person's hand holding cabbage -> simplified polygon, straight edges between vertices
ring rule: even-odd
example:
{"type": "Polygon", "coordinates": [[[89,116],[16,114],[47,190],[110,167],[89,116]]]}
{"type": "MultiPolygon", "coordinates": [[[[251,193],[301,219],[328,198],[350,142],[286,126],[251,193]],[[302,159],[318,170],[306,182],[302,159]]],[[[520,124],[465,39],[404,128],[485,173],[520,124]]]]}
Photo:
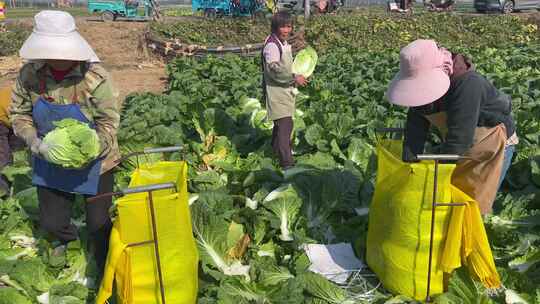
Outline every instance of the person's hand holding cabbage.
{"type": "Polygon", "coordinates": [[[49,132],[46,136],[31,147],[32,152],[40,156],[49,162],[67,168],[71,168],[75,169],[83,167],[98,157],[100,152],[100,146],[99,139],[96,132],[86,124],[73,119],[65,119],[53,123],[56,127],[53,131],[49,132]]]}

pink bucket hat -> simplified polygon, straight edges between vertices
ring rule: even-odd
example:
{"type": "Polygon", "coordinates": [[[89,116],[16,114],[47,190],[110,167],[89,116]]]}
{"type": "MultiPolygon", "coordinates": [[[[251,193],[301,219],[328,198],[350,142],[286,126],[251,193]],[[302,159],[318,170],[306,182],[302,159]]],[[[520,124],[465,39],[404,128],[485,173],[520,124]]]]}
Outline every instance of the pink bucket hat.
{"type": "Polygon", "coordinates": [[[391,103],[398,105],[410,107],[421,106],[433,102],[441,97],[448,91],[450,84],[450,79],[448,75],[452,73],[452,62],[451,53],[444,49],[440,49],[434,40],[416,40],[402,49],[400,53],[400,70],[393,79],[386,94],[391,103]]]}

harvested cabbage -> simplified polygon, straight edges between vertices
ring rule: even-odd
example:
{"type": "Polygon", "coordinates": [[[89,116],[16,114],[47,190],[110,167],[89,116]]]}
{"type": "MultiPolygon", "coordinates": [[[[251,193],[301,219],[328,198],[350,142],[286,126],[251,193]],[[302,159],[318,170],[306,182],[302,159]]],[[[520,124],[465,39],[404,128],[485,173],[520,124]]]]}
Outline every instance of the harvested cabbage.
{"type": "Polygon", "coordinates": [[[299,52],[296,56],[293,63],[292,67],[292,71],[294,74],[298,74],[303,76],[307,78],[313,73],[318,60],[318,56],[315,50],[311,47],[307,47],[299,52]]]}
{"type": "Polygon", "coordinates": [[[80,168],[87,164],[98,156],[100,152],[100,143],[96,132],[85,123],[79,121],[74,119],[68,118],[53,123],[57,127],[44,137],[43,142],[48,146],[47,155],[44,156],[48,161],[66,168],[80,168]]]}

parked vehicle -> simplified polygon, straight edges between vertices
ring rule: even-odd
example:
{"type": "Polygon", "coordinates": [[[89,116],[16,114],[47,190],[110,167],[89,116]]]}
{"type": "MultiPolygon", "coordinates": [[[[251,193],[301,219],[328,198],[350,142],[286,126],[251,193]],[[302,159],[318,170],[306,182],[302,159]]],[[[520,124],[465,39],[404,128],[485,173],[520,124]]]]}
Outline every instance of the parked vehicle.
{"type": "Polygon", "coordinates": [[[490,11],[498,11],[505,14],[517,11],[529,9],[536,9],[540,10],[540,0],[474,0],[474,6],[477,12],[484,13],[490,11]]]}
{"type": "Polygon", "coordinates": [[[156,20],[160,18],[159,5],[156,0],[143,0],[140,4],[138,0],[88,0],[87,7],[90,14],[101,14],[101,19],[105,22],[114,21],[120,18],[125,18],[131,20],[156,20]],[[140,5],[144,10],[144,14],[139,14],[139,9],[140,5]]]}
{"type": "MultiPolygon", "coordinates": [[[[345,0],[310,0],[311,12],[315,14],[322,14],[336,12],[339,8],[344,6],[345,0]]],[[[278,11],[279,10],[286,10],[292,13],[296,13],[300,12],[304,10],[304,0],[273,0],[278,11]]]]}
{"type": "Polygon", "coordinates": [[[455,6],[456,2],[455,0],[433,0],[428,2],[424,2],[424,6],[431,12],[446,12],[453,11],[455,6]]]}
{"type": "Polygon", "coordinates": [[[194,12],[202,11],[206,17],[227,16],[250,16],[261,15],[266,9],[266,3],[261,0],[192,0],[192,11],[194,12]]]}

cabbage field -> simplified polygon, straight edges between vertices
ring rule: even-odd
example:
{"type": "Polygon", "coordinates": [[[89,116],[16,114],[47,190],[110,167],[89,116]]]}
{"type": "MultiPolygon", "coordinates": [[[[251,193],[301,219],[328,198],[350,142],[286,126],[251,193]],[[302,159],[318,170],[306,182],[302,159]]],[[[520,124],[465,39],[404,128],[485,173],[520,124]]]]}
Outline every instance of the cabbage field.
{"type": "MultiPolygon", "coordinates": [[[[411,299],[387,292],[367,268],[352,273],[348,281],[340,286],[308,270],[310,262],[302,247],[307,243],[329,244],[345,242],[352,244],[357,257],[363,260],[368,217],[376,170],[376,127],[403,127],[406,112],[401,108],[392,106],[383,98],[386,87],[397,70],[400,47],[417,38],[436,38],[446,47],[470,55],[479,70],[512,97],[520,144],[508,176],[496,201],[493,214],[486,217],[485,222],[498,270],[506,290],[489,293],[470,279],[466,272],[458,271],[450,278],[449,291],[435,300],[440,303],[540,303],[540,45],[537,25],[509,16],[476,17],[440,14],[393,17],[387,15],[352,14],[317,17],[306,26],[307,43],[317,51],[319,62],[308,86],[300,89],[294,121],[294,155],[298,166],[283,173],[270,148],[271,124],[265,121],[264,104],[261,100],[260,58],[237,57],[177,58],[168,64],[168,88],[163,94],[138,94],[129,96],[124,103],[119,139],[123,153],[159,146],[183,145],[183,152],[169,157],[186,159],[190,165],[188,185],[193,223],[201,257],[198,304],[303,303],[315,304],[368,303],[412,303],[411,299]]],[[[18,153],[16,164],[3,172],[13,181],[12,193],[0,205],[0,282],[7,288],[0,288],[0,304],[41,303],[90,303],[94,294],[95,269],[85,249],[84,225],[80,201],[75,205],[76,223],[83,232],[81,241],[71,244],[66,258],[59,260],[50,255],[52,244],[36,226],[37,205],[35,189],[29,183],[29,169],[24,153],[18,153]]],[[[235,22],[235,26],[249,26],[250,20],[205,22],[194,25],[191,20],[184,24],[153,24],[153,30],[163,36],[183,38],[188,42],[215,41],[224,34],[211,29],[217,24],[235,22]]],[[[116,174],[118,187],[126,187],[133,164],[124,163],[116,174]]],[[[231,37],[236,43],[247,37],[231,37]]],[[[256,38],[264,37],[264,33],[255,33],[256,38]]],[[[154,161],[153,156],[141,161],[154,161]]]]}
{"type": "Polygon", "coordinates": [[[0,56],[8,56],[16,53],[30,33],[30,29],[26,26],[18,24],[6,24],[0,23],[0,56]]]}

